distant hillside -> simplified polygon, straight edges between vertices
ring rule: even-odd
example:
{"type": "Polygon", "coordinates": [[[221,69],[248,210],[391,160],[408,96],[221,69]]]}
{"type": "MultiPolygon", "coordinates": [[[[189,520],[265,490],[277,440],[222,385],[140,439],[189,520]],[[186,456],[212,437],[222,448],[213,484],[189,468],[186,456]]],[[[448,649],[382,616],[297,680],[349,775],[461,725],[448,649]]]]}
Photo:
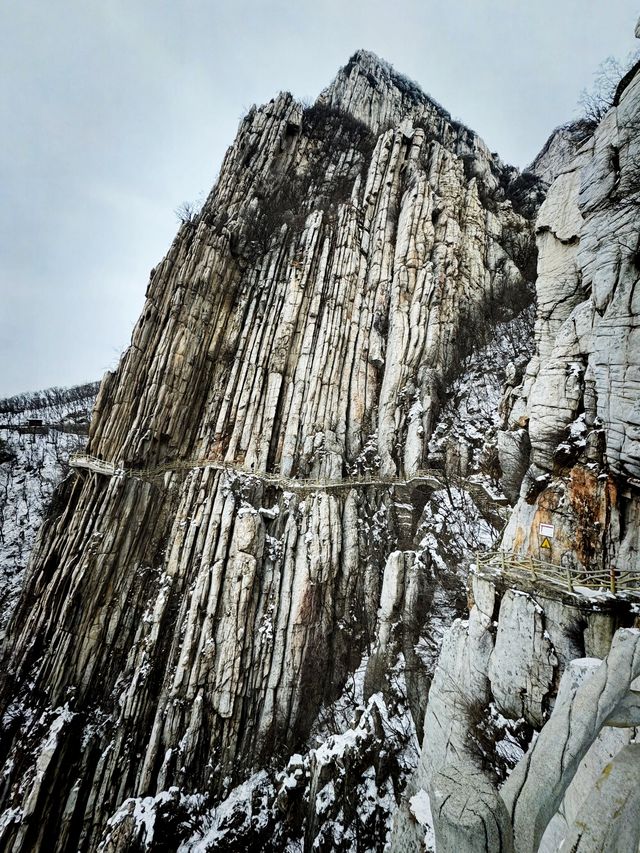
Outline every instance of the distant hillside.
{"type": "Polygon", "coordinates": [[[68,472],[69,455],[84,446],[91,413],[100,383],[93,382],[67,388],[54,388],[24,393],[0,400],[0,641],[11,615],[39,526],[47,511],[54,489],[68,472]],[[43,427],[25,428],[30,420],[42,420],[43,427]]]}

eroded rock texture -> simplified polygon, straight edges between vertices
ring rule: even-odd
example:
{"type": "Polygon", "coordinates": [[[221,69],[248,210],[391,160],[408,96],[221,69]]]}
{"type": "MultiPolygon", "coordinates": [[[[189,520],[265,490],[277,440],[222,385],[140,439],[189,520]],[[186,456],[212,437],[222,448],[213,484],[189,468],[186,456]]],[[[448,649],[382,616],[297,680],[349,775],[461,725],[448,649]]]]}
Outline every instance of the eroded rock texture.
{"type": "Polygon", "coordinates": [[[553,131],[540,152],[527,170],[540,178],[550,185],[559,174],[567,168],[580,146],[591,134],[593,129],[588,121],[584,119],[579,120],[562,125],[553,131]]]}
{"type": "Polygon", "coordinates": [[[640,441],[638,411],[640,396],[637,367],[640,357],[638,282],[640,275],[638,232],[640,192],[640,74],[635,70],[622,81],[615,103],[596,130],[561,171],[551,187],[537,218],[538,252],[536,351],[520,386],[510,392],[501,447],[501,460],[511,491],[526,462],[530,463],[503,541],[505,548],[559,561],[567,558],[584,568],[637,572],[640,568],[637,537],[640,496],[640,441]],[[541,549],[540,522],[554,525],[550,554],[541,549]],[[529,441],[521,441],[525,429],[529,441]]]}
{"type": "Polygon", "coordinates": [[[496,441],[506,495],[516,504],[501,541],[502,550],[583,573],[600,571],[599,589],[575,589],[524,570],[516,577],[498,554],[487,572],[480,565],[471,582],[469,619],[456,621],[445,634],[427,704],[421,758],[394,819],[391,850],[433,850],[433,828],[438,850],[545,853],[567,850],[636,852],[638,844],[637,782],[640,777],[636,744],[640,715],[637,690],[640,668],[638,518],[640,503],[638,408],[639,315],[640,151],[640,68],[636,67],[620,82],[614,106],[571,159],[571,127],[549,143],[534,165],[540,174],[557,175],[537,216],[538,260],[536,328],[536,353],[520,380],[511,370],[499,410],[504,423],[496,441]],[[430,802],[431,815],[421,821],[411,806],[418,799],[430,802]],[[636,591],[619,591],[625,577],[636,591]]]}
{"type": "MultiPolygon", "coordinates": [[[[556,853],[571,832],[591,824],[584,809],[587,798],[597,799],[593,787],[616,755],[635,739],[640,716],[634,685],[640,663],[640,632],[632,627],[636,618],[632,603],[604,599],[596,609],[589,600],[578,596],[564,601],[551,590],[514,590],[507,579],[474,575],[471,586],[471,607],[467,621],[456,620],[445,635],[429,695],[420,761],[407,786],[400,809],[395,813],[391,850],[430,850],[424,827],[409,807],[416,797],[428,797],[439,850],[556,853]]],[[[603,799],[597,807],[605,814],[613,801],[603,799]]],[[[627,778],[638,778],[638,768],[629,770],[627,778]]]]}
{"type": "MultiPolygon", "coordinates": [[[[151,846],[155,820],[169,849],[197,834],[196,817],[222,798],[225,804],[201,831],[243,850],[258,843],[282,850],[290,835],[309,849],[375,849],[383,844],[407,768],[401,763],[416,731],[388,729],[409,704],[420,732],[435,645],[418,653],[423,626],[438,630],[431,603],[449,616],[458,594],[450,578],[439,584],[438,537],[456,515],[438,516],[431,500],[438,482],[420,477],[448,384],[467,355],[530,302],[535,263],[529,218],[543,194],[537,183],[502,165],[478,137],[374,56],[360,51],[310,109],[284,94],[244,117],[215,187],[197,217],[183,224],[167,256],[151,274],[145,307],[117,372],[105,376],[94,411],[88,452],[122,471],[111,476],[80,468],[65,481],[39,542],[5,653],[0,704],[3,715],[0,844],[8,851],[48,849],[119,850],[151,846]],[[306,743],[321,708],[330,708],[365,657],[365,715],[334,753],[309,752],[306,743]],[[343,803],[360,784],[368,815],[343,803]],[[285,769],[280,777],[261,776],[266,766],[285,769]],[[376,744],[391,743],[386,760],[376,744]],[[352,478],[370,474],[369,486],[352,478]]],[[[439,506],[465,498],[465,517],[489,528],[501,522],[480,486],[470,493],[448,482],[439,506]]]]}

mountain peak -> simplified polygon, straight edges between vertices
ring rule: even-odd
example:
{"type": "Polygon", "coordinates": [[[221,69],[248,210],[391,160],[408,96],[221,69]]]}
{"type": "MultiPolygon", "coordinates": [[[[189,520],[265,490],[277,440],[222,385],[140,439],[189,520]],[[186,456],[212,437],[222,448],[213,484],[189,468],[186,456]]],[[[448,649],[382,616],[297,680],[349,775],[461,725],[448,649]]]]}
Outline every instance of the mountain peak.
{"type": "Polygon", "coordinates": [[[331,84],[320,96],[322,100],[332,105],[349,111],[376,131],[390,121],[396,121],[408,116],[429,113],[439,118],[450,119],[450,114],[436,101],[424,92],[418,84],[398,71],[386,60],[369,50],[359,48],[340,70],[331,84]]]}
{"type": "Polygon", "coordinates": [[[366,49],[358,49],[349,59],[345,68],[357,66],[365,68],[372,66],[380,67],[386,69],[390,69],[392,65],[374,52],[366,49]]]}
{"type": "Polygon", "coordinates": [[[338,75],[343,74],[350,77],[354,73],[364,75],[374,87],[381,82],[398,89],[402,94],[415,102],[432,101],[423,91],[420,86],[408,77],[398,72],[391,63],[371,51],[364,49],[358,49],[350,58],[347,63],[340,71],[338,75]]]}

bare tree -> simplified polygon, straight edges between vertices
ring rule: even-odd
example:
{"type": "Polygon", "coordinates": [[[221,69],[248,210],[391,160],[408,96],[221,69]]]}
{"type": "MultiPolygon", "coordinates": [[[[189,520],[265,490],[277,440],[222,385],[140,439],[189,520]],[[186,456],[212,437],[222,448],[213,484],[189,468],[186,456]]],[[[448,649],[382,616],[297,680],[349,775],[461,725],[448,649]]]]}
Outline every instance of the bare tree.
{"type": "Polygon", "coordinates": [[[635,52],[627,57],[624,63],[612,56],[607,57],[600,65],[594,75],[594,83],[590,89],[583,89],[579,99],[579,104],[585,120],[594,127],[600,122],[613,103],[618,85],[623,77],[638,60],[640,52],[635,52]]]}
{"type": "Polygon", "coordinates": [[[199,214],[202,206],[200,203],[191,201],[183,201],[174,211],[177,218],[181,224],[189,223],[193,223],[199,214]]]}

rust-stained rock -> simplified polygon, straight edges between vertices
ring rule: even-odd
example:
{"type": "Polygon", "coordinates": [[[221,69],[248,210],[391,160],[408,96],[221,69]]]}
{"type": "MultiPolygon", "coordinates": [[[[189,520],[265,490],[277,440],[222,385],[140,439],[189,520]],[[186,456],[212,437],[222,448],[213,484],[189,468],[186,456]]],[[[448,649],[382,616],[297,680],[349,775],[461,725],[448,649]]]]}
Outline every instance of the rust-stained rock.
{"type": "MultiPolygon", "coordinates": [[[[637,297],[640,273],[637,242],[640,183],[638,129],[640,118],[640,76],[635,69],[622,83],[616,101],[594,133],[561,169],[537,215],[538,253],[536,353],[519,388],[512,391],[508,429],[518,430],[523,418],[528,418],[531,470],[524,478],[520,498],[503,539],[504,548],[539,555],[538,525],[542,521],[555,525],[550,558],[557,563],[569,551],[584,568],[640,572],[640,550],[632,544],[629,520],[637,518],[639,502],[640,442],[638,423],[640,340],[637,327],[640,308],[637,297]],[[533,486],[546,475],[548,489],[536,492],[533,486]]],[[[514,441],[504,442],[506,463],[511,471],[524,461],[507,458],[514,441]]]]}

